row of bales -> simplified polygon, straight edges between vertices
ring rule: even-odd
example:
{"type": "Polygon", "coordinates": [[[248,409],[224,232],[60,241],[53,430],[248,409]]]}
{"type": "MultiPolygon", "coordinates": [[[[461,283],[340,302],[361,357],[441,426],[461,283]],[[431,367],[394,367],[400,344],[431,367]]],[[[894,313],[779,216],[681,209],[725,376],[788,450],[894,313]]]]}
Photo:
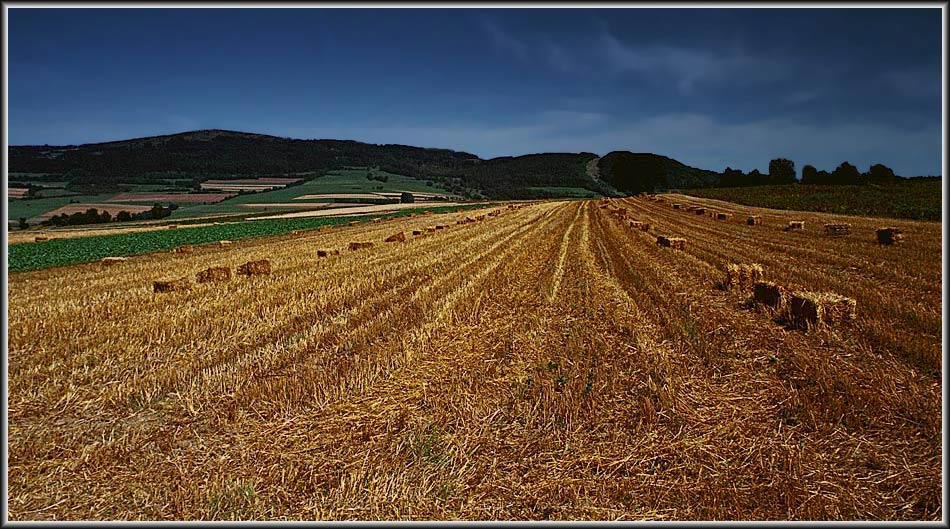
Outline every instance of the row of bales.
{"type": "Polygon", "coordinates": [[[757,263],[747,264],[732,263],[726,265],[724,278],[720,286],[726,290],[751,291],[751,299],[755,304],[765,307],[780,319],[784,319],[794,328],[807,329],[819,326],[832,326],[853,322],[856,317],[856,303],[854,299],[831,292],[819,292],[803,290],[794,290],[775,282],[765,280],[763,267],[757,263]]]}
{"type": "MultiPolygon", "coordinates": [[[[723,290],[733,290],[751,293],[751,298],[754,303],[768,308],[779,319],[785,319],[793,328],[806,329],[818,326],[831,326],[852,322],[856,317],[856,300],[831,292],[820,292],[792,289],[774,282],[766,281],[764,268],[758,263],[746,264],[731,263],[725,266],[723,279],[720,286],[723,290]]],[[[686,249],[686,239],[661,235],[657,235],[656,240],[658,246],[668,248],[682,250],[686,249]]],[[[614,216],[632,227],[646,224],[638,220],[626,219],[626,212],[613,211],[614,216]]],[[[681,205],[679,209],[689,210],[681,205]]]]}
{"type": "MultiPolygon", "coordinates": [[[[194,284],[230,281],[234,275],[229,267],[215,266],[200,271],[195,275],[194,284]]],[[[272,267],[270,261],[266,259],[249,261],[237,267],[235,275],[244,276],[271,275],[272,267]]],[[[157,293],[178,291],[190,289],[193,283],[190,277],[185,277],[169,280],[153,281],[153,292],[157,293]]],[[[458,220],[458,224],[467,224],[483,221],[490,217],[499,217],[505,210],[493,210],[487,214],[483,214],[458,220]]],[[[353,241],[347,244],[348,251],[355,251],[372,248],[375,243],[370,241],[353,241]]],[[[414,237],[447,229],[447,224],[437,224],[424,230],[418,229],[412,231],[414,237]]],[[[391,234],[383,240],[387,243],[401,243],[407,241],[406,233],[402,231],[391,234]]],[[[340,249],[320,249],[316,252],[318,258],[340,255],[340,249]]],[[[171,250],[176,254],[189,254],[194,252],[194,245],[183,245],[171,250]]],[[[107,257],[100,260],[106,266],[126,261],[128,257],[107,257]]],[[[520,209],[526,204],[511,204],[506,209],[520,209]]],[[[396,217],[374,218],[373,223],[383,220],[390,220],[396,217]]],[[[217,245],[224,246],[230,245],[231,241],[219,241],[217,245]]],[[[290,235],[299,235],[305,232],[301,230],[293,230],[290,235]]],[[[349,225],[359,224],[361,221],[351,221],[349,225]]],[[[411,218],[417,214],[409,214],[411,218]]],[[[420,215],[432,214],[425,212],[420,215]]],[[[322,232],[322,227],[317,229],[322,232]]]]}
{"type": "MultiPolygon", "coordinates": [[[[733,214],[695,205],[685,205],[681,203],[672,203],[672,209],[707,216],[716,220],[732,220],[733,214]]],[[[883,227],[876,230],[877,243],[884,245],[893,245],[903,241],[902,231],[895,227],[883,227]]],[[[852,226],[848,223],[825,223],[823,227],[825,236],[838,237],[850,235],[852,226]]],[[[788,222],[782,229],[787,232],[798,231],[805,231],[805,220],[794,220],[788,222]]],[[[749,226],[762,225],[762,217],[758,215],[748,215],[745,222],[749,226]]],[[[654,195],[643,194],[639,196],[652,200],[659,198],[654,195]]]]}
{"type": "MultiPolygon", "coordinates": [[[[194,283],[199,284],[203,283],[222,282],[230,281],[233,277],[231,267],[219,266],[213,266],[200,271],[195,274],[194,283]]],[[[249,276],[269,275],[273,271],[269,259],[262,259],[246,262],[238,266],[235,271],[238,276],[249,276]]],[[[187,290],[191,288],[192,282],[190,278],[186,277],[171,280],[153,281],[153,292],[157,293],[187,290]]]]}

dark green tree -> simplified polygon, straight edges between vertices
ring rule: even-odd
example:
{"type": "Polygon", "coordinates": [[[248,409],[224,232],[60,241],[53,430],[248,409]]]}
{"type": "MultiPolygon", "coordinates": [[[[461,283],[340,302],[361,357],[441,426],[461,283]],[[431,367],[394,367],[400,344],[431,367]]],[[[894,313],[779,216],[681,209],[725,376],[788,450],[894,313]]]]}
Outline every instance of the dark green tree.
{"type": "Polygon", "coordinates": [[[794,162],[790,160],[782,158],[778,158],[770,161],[769,168],[769,179],[772,184],[786,184],[795,182],[795,175],[796,177],[794,162]]]}
{"type": "Polygon", "coordinates": [[[874,183],[883,184],[896,182],[898,178],[892,169],[882,164],[873,164],[869,170],[869,180],[874,183]]]}
{"type": "Polygon", "coordinates": [[[813,184],[817,183],[818,173],[817,175],[817,170],[814,166],[810,165],[806,165],[802,167],[801,180],[801,184],[813,184]]]}

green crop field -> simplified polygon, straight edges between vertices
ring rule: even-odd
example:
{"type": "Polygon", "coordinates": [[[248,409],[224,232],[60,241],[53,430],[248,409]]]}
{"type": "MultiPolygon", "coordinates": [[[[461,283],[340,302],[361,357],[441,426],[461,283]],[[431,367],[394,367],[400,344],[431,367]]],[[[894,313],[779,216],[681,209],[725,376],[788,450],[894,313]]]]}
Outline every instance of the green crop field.
{"type": "Polygon", "coordinates": [[[16,221],[20,218],[31,218],[68,204],[75,200],[78,202],[101,202],[110,198],[115,195],[111,194],[89,195],[57,196],[48,198],[8,200],[8,220],[16,221]]]}
{"type": "Polygon", "coordinates": [[[124,256],[168,250],[184,244],[198,244],[211,243],[221,240],[237,240],[252,237],[283,235],[295,230],[313,229],[322,226],[344,224],[354,220],[369,221],[375,218],[401,216],[425,211],[440,212],[488,207],[491,203],[460,206],[421,207],[369,216],[326,217],[312,218],[276,219],[205,226],[196,228],[115,234],[13,244],[8,247],[8,270],[12,272],[32,270],[95,261],[108,256],[124,256]]]}
{"type": "Polygon", "coordinates": [[[717,199],[750,206],[789,210],[812,211],[852,215],[941,221],[942,181],[935,179],[910,179],[893,185],[806,185],[799,184],[726,188],[693,189],[682,191],[686,194],[698,197],[717,199]]]}

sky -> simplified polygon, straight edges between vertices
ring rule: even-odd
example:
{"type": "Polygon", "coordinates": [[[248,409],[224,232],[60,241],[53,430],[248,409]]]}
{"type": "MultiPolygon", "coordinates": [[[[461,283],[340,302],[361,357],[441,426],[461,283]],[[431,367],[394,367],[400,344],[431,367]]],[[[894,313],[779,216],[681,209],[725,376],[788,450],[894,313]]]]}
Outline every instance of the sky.
{"type": "Polygon", "coordinates": [[[939,8],[772,8],[372,9],[10,8],[8,14],[8,144],[78,144],[216,128],[305,139],[326,138],[456,149],[486,158],[542,152],[655,152],[698,167],[720,171],[726,167],[767,172],[769,159],[783,157],[831,171],[844,160],[865,171],[871,163],[883,163],[903,175],[941,175],[941,12],[939,8]]]}

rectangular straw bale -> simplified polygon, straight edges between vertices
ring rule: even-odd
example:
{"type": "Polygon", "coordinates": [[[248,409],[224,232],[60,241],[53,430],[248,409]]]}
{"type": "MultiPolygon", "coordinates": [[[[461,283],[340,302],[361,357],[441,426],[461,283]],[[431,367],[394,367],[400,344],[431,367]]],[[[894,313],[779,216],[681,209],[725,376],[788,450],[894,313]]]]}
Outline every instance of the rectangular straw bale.
{"type": "Polygon", "coordinates": [[[383,242],[406,242],[406,237],[404,232],[398,232],[386,238],[383,242]]]}
{"type": "Polygon", "coordinates": [[[218,267],[210,267],[204,270],[200,271],[196,274],[196,283],[202,283],[224,281],[229,281],[232,276],[230,267],[216,266],[218,267]]]}
{"type": "Polygon", "coordinates": [[[730,219],[732,215],[728,213],[722,212],[717,212],[716,216],[714,217],[718,220],[726,220],[730,219]]]}
{"type": "Polygon", "coordinates": [[[252,276],[253,275],[266,275],[271,273],[271,265],[270,261],[266,259],[250,261],[240,265],[237,269],[237,273],[240,275],[252,276]]]}
{"type": "Polygon", "coordinates": [[[35,238],[35,242],[39,242],[48,241],[49,239],[49,237],[45,236],[36,236],[35,238]]]}
{"type": "Polygon", "coordinates": [[[129,259],[126,257],[104,257],[99,261],[104,265],[109,266],[123,262],[127,261],[129,259]]]}
{"type": "Polygon", "coordinates": [[[184,254],[193,253],[193,245],[187,244],[186,245],[182,245],[177,247],[174,249],[174,253],[179,254],[184,254]]]}
{"type": "Polygon", "coordinates": [[[706,213],[706,208],[700,207],[695,207],[697,208],[693,211],[698,215],[705,215],[706,213]]]}
{"type": "Polygon", "coordinates": [[[789,294],[788,290],[784,287],[776,283],[767,281],[757,281],[753,286],[753,297],[756,302],[767,306],[777,310],[783,310],[787,305],[789,294]]]}
{"type": "Polygon", "coordinates": [[[673,209],[681,209],[682,207],[683,206],[679,203],[673,203],[672,205],[673,209]]]}
{"type": "Polygon", "coordinates": [[[786,227],[785,226],[785,231],[799,231],[804,230],[805,221],[790,221],[786,227]]]}
{"type": "Polygon", "coordinates": [[[725,278],[722,285],[727,289],[734,288],[745,289],[753,287],[755,283],[762,280],[764,272],[762,266],[756,263],[746,264],[731,263],[726,265],[725,270],[725,278]]]}
{"type": "Polygon", "coordinates": [[[749,225],[758,225],[762,224],[762,220],[761,216],[755,215],[748,216],[747,223],[749,225]]]}
{"type": "Polygon", "coordinates": [[[190,289],[191,284],[188,278],[180,278],[180,279],[157,281],[153,281],[153,292],[156,293],[176,291],[186,290],[190,289]]]}
{"type": "Polygon", "coordinates": [[[826,235],[836,236],[840,236],[849,234],[851,229],[851,225],[847,223],[827,223],[823,226],[826,235]]]}
{"type": "Polygon", "coordinates": [[[421,230],[413,230],[412,233],[414,236],[418,236],[423,234],[423,231],[421,230]]]}
{"type": "Polygon", "coordinates": [[[884,227],[877,229],[876,233],[879,244],[887,245],[891,245],[899,243],[903,240],[902,230],[895,227],[884,227]]]}
{"type": "Polygon", "coordinates": [[[350,242],[348,246],[348,250],[354,251],[366,248],[371,248],[374,244],[371,242],[350,242]]]}
{"type": "Polygon", "coordinates": [[[818,325],[834,325],[853,321],[856,315],[856,303],[853,299],[830,292],[819,292],[797,291],[790,298],[790,315],[793,326],[801,328],[807,328],[818,325]]]}

